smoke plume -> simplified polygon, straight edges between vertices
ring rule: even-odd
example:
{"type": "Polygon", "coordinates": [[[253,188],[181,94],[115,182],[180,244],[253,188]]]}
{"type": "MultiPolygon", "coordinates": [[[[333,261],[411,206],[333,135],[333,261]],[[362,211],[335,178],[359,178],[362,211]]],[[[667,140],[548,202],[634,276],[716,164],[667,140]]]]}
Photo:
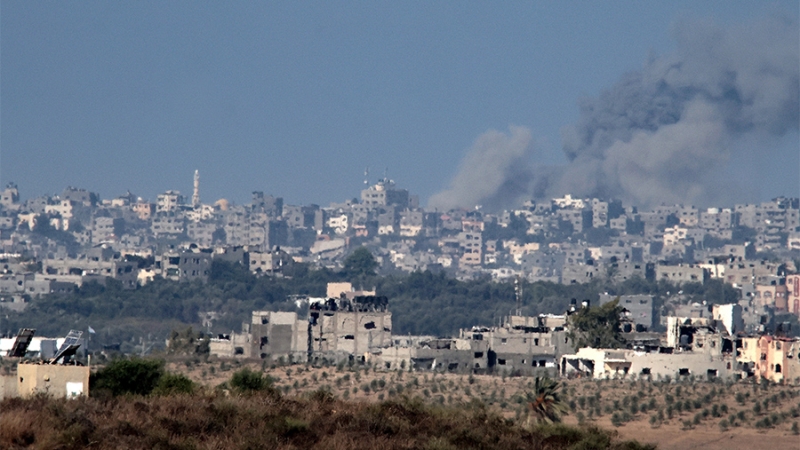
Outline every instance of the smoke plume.
{"type": "Polygon", "coordinates": [[[720,183],[724,183],[725,167],[748,151],[758,152],[761,158],[775,157],[774,139],[797,129],[800,121],[800,54],[797,22],[793,19],[773,17],[756,23],[725,29],[703,22],[679,23],[673,30],[677,52],[649,60],[641,70],[625,74],[621,80],[595,98],[580,101],[580,120],[562,129],[563,150],[569,163],[555,170],[520,167],[519,149],[514,146],[498,146],[497,153],[507,148],[511,155],[493,154],[506,169],[512,160],[513,170],[481,170],[482,160],[471,155],[481,146],[476,145],[463,163],[451,189],[434,197],[451,199],[446,204],[467,205],[461,200],[486,204],[507,199],[505,186],[515,186],[510,193],[517,197],[525,191],[531,196],[541,195],[552,196],[567,194],[607,198],[619,198],[637,205],[646,206],[664,202],[701,204],[726,199],[720,183]],[[452,192],[456,188],[468,187],[466,172],[471,181],[482,188],[466,198],[452,192]],[[745,138],[750,142],[763,143],[754,149],[745,149],[736,142],[745,138]],[[507,179],[519,174],[524,175],[518,180],[507,179]]]}
{"type": "Polygon", "coordinates": [[[533,172],[529,158],[531,150],[531,132],[526,127],[510,126],[508,134],[494,130],[490,130],[479,136],[461,163],[458,172],[451,181],[449,188],[432,196],[429,201],[428,206],[446,210],[458,207],[472,208],[481,204],[493,209],[500,209],[513,206],[521,196],[529,196],[530,188],[533,172]]]}

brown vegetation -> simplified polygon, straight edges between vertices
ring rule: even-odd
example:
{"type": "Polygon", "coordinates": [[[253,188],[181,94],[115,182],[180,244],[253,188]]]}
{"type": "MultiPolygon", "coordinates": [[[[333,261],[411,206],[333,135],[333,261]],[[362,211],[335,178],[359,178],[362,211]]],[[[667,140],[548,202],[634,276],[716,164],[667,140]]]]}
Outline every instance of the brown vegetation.
{"type": "Polygon", "coordinates": [[[647,448],[632,442],[620,442],[614,439],[615,433],[594,428],[550,425],[527,430],[475,403],[458,408],[427,405],[418,399],[401,398],[377,403],[349,402],[335,399],[326,391],[316,391],[304,397],[288,398],[269,391],[247,395],[231,395],[218,390],[206,390],[192,395],[150,396],[125,396],[101,399],[57,400],[42,396],[30,399],[11,399],[0,402],[0,448],[72,449],[85,448],[110,449],[302,449],[562,449],[567,447],[625,449],[647,448]]]}

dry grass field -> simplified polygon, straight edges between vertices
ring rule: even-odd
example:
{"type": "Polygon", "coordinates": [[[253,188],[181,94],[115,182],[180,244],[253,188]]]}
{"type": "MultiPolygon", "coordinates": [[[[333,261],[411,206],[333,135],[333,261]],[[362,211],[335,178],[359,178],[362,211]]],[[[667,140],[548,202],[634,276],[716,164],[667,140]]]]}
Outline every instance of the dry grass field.
{"type": "MultiPolygon", "coordinates": [[[[593,425],[617,431],[621,438],[656,444],[662,449],[705,449],[768,448],[773,445],[791,449],[800,442],[800,392],[797,387],[753,382],[724,383],[720,381],[686,380],[679,383],[612,380],[578,380],[566,380],[562,392],[570,411],[563,419],[566,424],[593,425]]],[[[167,369],[185,374],[198,383],[208,386],[218,386],[230,378],[232,373],[244,366],[266,373],[274,380],[275,387],[288,397],[303,395],[321,388],[330,391],[336,398],[366,402],[378,402],[404,396],[421,399],[425,403],[452,406],[481,404],[505,418],[520,420],[525,414],[524,394],[533,388],[532,377],[506,377],[494,375],[468,375],[397,371],[388,372],[361,366],[332,365],[325,367],[313,367],[300,364],[284,365],[213,359],[206,363],[188,360],[170,362],[167,369]]]]}
{"type": "MultiPolygon", "coordinates": [[[[618,433],[589,425],[544,424],[510,419],[478,400],[446,406],[416,394],[417,390],[433,389],[439,382],[449,385],[449,379],[409,380],[408,395],[394,393],[391,399],[378,400],[392,389],[370,373],[342,368],[340,380],[350,377],[369,383],[355,388],[364,392],[352,394],[357,399],[345,400],[344,392],[353,392],[346,382],[340,381],[341,398],[337,398],[318,381],[330,377],[323,368],[307,370],[302,366],[281,367],[287,378],[287,383],[271,385],[264,383],[263,374],[249,370],[232,371],[226,363],[218,372],[215,366],[204,364],[198,369],[231,375],[219,385],[198,387],[174,372],[163,374],[157,361],[120,360],[96,374],[93,396],[70,400],[53,398],[44,394],[27,398],[11,398],[0,401],[0,449],[70,450],[75,449],[220,449],[288,449],[374,450],[409,449],[452,450],[462,449],[511,450],[562,450],[571,449],[646,450],[653,447],[618,438],[618,433]],[[123,384],[133,390],[149,383],[146,378],[159,372],[158,387],[166,379],[180,390],[134,394],[132,390],[115,390],[123,384]],[[366,388],[374,382],[375,390],[366,388]]],[[[472,379],[472,385],[480,392],[482,386],[472,379]]],[[[401,379],[406,373],[396,373],[401,379]]]]}

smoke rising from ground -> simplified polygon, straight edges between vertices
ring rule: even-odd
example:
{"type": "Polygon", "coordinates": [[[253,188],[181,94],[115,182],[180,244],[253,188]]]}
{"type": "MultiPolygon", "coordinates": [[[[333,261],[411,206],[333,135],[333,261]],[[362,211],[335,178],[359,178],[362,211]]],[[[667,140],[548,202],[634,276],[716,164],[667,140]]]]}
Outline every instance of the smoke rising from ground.
{"type": "Polygon", "coordinates": [[[493,209],[500,209],[512,206],[522,196],[529,196],[530,188],[533,176],[533,170],[530,160],[532,133],[525,127],[511,126],[508,134],[495,130],[491,130],[479,136],[461,163],[458,172],[451,181],[449,188],[432,196],[429,201],[428,206],[446,210],[458,207],[470,208],[480,205],[485,205],[493,209]]]}
{"type": "MultiPolygon", "coordinates": [[[[581,116],[578,123],[562,128],[563,151],[569,162],[556,170],[518,166],[528,162],[519,156],[531,150],[527,145],[523,151],[519,145],[499,145],[490,153],[480,144],[498,133],[490,132],[480,138],[463,162],[450,188],[431,198],[441,205],[471,206],[477,204],[500,207],[495,201],[506,204],[517,202],[521,197],[552,196],[567,194],[621,199],[641,206],[678,202],[699,204],[729,200],[735,183],[728,182],[725,189],[719,189],[725,178],[725,167],[746,152],[758,152],[762,158],[775,157],[774,139],[796,130],[800,121],[800,54],[797,21],[774,17],[756,23],[724,29],[705,22],[679,23],[673,30],[677,52],[652,59],[640,70],[626,74],[613,86],[603,91],[598,98],[583,99],[580,103],[581,116]],[[475,154],[488,154],[496,161],[489,171],[484,169],[485,160],[475,154]],[[761,145],[746,149],[736,143],[744,137],[761,145]]],[[[525,135],[529,144],[530,132],[514,129],[513,136],[525,135]]],[[[754,174],[753,179],[742,182],[757,182],[760,174],[754,174]]]]}

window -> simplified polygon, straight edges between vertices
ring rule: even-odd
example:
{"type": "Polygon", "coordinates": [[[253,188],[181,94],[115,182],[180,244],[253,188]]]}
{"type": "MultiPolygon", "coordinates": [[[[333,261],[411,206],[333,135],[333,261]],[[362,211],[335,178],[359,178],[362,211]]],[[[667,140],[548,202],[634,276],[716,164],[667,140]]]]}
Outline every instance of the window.
{"type": "Polygon", "coordinates": [[[499,359],[497,360],[498,364],[499,365],[506,365],[506,360],[504,359],[499,359]]]}
{"type": "Polygon", "coordinates": [[[483,356],[483,352],[475,352],[474,355],[475,358],[482,358],[483,356]]]}

